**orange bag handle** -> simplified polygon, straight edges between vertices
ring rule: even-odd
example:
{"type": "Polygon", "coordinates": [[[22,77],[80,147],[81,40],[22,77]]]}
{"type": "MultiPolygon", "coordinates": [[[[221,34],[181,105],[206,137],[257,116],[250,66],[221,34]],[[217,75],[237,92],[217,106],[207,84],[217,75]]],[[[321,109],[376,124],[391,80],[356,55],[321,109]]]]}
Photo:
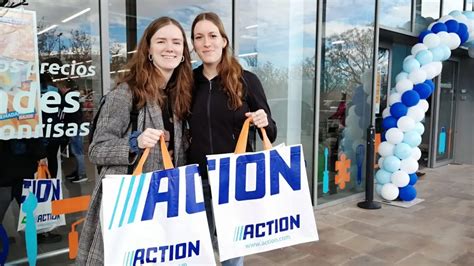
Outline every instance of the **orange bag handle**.
{"type": "MultiPolygon", "coordinates": [[[[170,169],[174,168],[169,152],[166,146],[165,140],[163,135],[161,135],[160,140],[160,146],[163,159],[164,168],[166,169],[170,169]]],[[[135,169],[132,174],[133,175],[139,175],[143,173],[143,166],[147,159],[150,151],[150,148],[146,148],[143,153],[135,169]]]]}
{"type": "MultiPolygon", "coordinates": [[[[236,147],[234,153],[237,154],[244,153],[246,152],[247,142],[248,137],[251,118],[247,118],[244,123],[238,139],[236,147]]],[[[268,137],[264,128],[260,128],[262,134],[263,148],[264,150],[268,150],[272,148],[272,145],[268,137]]]]}
{"type": "Polygon", "coordinates": [[[37,173],[36,179],[46,179],[51,178],[51,175],[48,168],[46,164],[41,162],[38,162],[37,173]]]}

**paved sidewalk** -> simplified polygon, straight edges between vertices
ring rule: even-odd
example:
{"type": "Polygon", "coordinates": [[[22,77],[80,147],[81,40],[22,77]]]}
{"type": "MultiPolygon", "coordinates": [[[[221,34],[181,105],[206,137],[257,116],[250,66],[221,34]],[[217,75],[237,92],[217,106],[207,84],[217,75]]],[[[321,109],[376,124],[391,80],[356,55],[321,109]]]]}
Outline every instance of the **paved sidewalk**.
{"type": "Polygon", "coordinates": [[[380,210],[366,210],[358,208],[355,201],[315,211],[316,219],[320,238],[319,242],[304,244],[246,257],[245,266],[278,265],[316,265],[320,266],[329,265],[446,265],[474,265],[474,165],[450,165],[434,169],[422,169],[427,173],[419,181],[416,186],[419,198],[426,200],[410,208],[401,208],[383,204],[380,210]]]}

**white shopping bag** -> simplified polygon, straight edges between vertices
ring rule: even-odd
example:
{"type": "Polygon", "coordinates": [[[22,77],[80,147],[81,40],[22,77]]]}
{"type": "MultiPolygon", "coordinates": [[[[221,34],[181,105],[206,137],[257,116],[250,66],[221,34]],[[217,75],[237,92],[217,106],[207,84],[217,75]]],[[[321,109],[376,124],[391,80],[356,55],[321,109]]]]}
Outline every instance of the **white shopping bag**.
{"type": "Polygon", "coordinates": [[[173,168],[162,139],[162,154],[164,146],[166,158],[165,170],[148,173],[139,174],[149,151],[148,148],[142,157],[138,166],[133,175],[115,175],[107,176],[103,179],[102,218],[104,246],[105,265],[141,265],[145,264],[184,265],[215,265],[214,255],[210,237],[204,203],[201,178],[198,172],[198,165],[189,165],[177,168],[173,168]]]}
{"type": "MultiPolygon", "coordinates": [[[[302,145],[287,146],[281,145],[280,146],[259,152],[236,154],[207,155],[209,178],[212,194],[212,201],[216,226],[220,257],[221,261],[307,242],[319,240],[310,196],[304,159],[302,145]]],[[[245,122],[236,150],[245,151],[249,120],[245,122]]]]}

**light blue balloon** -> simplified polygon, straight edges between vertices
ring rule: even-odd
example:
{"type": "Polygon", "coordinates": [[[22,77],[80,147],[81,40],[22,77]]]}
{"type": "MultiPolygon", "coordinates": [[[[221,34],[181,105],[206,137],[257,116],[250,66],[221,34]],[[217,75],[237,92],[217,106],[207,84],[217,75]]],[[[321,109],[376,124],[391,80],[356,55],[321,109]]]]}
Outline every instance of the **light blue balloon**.
{"type": "Polygon", "coordinates": [[[458,10],[454,10],[450,12],[449,15],[453,17],[457,17],[463,14],[462,13],[462,12],[458,10]]]}
{"type": "Polygon", "coordinates": [[[415,130],[418,134],[422,135],[423,134],[425,129],[423,124],[421,122],[417,122],[415,125],[414,132],[415,130]]]}
{"type": "Polygon", "coordinates": [[[399,158],[395,156],[392,155],[385,158],[384,157],[383,164],[383,169],[387,171],[392,173],[400,169],[400,166],[401,162],[399,158]]]}
{"type": "Polygon", "coordinates": [[[428,49],[431,51],[432,55],[432,61],[441,61],[443,60],[445,55],[444,50],[442,47],[438,46],[436,47],[428,49]]]}
{"type": "Polygon", "coordinates": [[[376,184],[375,189],[375,190],[377,194],[377,195],[381,196],[381,192],[383,185],[379,184],[376,184]]]}
{"type": "Polygon", "coordinates": [[[377,183],[382,185],[391,182],[391,177],[392,173],[387,171],[383,169],[379,169],[376,174],[375,176],[377,183]]]}
{"type": "Polygon", "coordinates": [[[449,59],[451,55],[451,51],[449,47],[446,45],[441,45],[439,46],[443,49],[444,55],[442,62],[443,61],[447,60],[449,59]]]}
{"type": "Polygon", "coordinates": [[[412,71],[420,68],[420,62],[418,62],[415,58],[411,58],[407,60],[403,63],[403,70],[408,73],[411,73],[412,71]]]}
{"type": "Polygon", "coordinates": [[[398,158],[402,160],[410,157],[412,153],[412,148],[411,146],[407,144],[402,142],[403,143],[396,144],[394,150],[394,155],[398,157],[398,158]]]}
{"type": "Polygon", "coordinates": [[[419,61],[420,64],[423,65],[427,64],[433,61],[433,55],[431,51],[427,50],[422,50],[418,52],[415,57],[417,61],[419,61]]]}
{"type": "Polygon", "coordinates": [[[474,11],[463,11],[463,14],[469,19],[474,20],[474,11]]]}
{"type": "Polygon", "coordinates": [[[420,134],[414,130],[406,132],[404,134],[403,142],[409,145],[413,148],[416,147],[421,144],[422,139],[420,134]]]}

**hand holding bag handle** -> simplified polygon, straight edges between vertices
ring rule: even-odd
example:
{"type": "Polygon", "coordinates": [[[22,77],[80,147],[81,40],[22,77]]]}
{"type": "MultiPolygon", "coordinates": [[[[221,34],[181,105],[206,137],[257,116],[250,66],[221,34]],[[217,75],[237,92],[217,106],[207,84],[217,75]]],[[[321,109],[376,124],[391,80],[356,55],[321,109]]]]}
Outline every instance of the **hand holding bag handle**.
{"type": "MultiPolygon", "coordinates": [[[[251,118],[247,118],[244,123],[242,127],[236,147],[234,153],[237,154],[244,153],[246,152],[247,142],[248,137],[251,118]]],[[[272,145],[270,141],[267,136],[265,128],[260,128],[262,134],[263,148],[265,150],[271,149],[272,145]]]]}
{"type": "MultiPolygon", "coordinates": [[[[164,169],[170,169],[174,168],[169,152],[166,146],[166,145],[163,134],[160,138],[160,143],[161,151],[163,159],[164,169]]],[[[143,170],[143,166],[149,154],[150,150],[150,148],[146,148],[143,153],[132,175],[138,175],[142,174],[143,170]]]]}
{"type": "Polygon", "coordinates": [[[47,179],[51,178],[51,175],[48,168],[47,164],[41,161],[38,162],[38,163],[36,179],[47,179]]]}

